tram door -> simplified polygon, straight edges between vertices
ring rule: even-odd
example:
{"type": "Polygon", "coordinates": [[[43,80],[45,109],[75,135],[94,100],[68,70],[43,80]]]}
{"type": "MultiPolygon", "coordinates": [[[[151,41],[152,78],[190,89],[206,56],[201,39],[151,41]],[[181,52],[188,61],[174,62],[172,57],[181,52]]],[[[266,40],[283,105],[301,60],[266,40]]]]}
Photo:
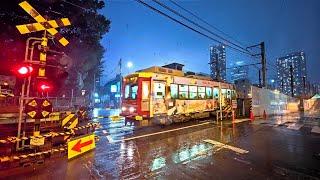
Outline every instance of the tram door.
{"type": "Polygon", "coordinates": [[[143,115],[149,115],[150,107],[150,94],[151,88],[150,84],[151,78],[139,78],[139,84],[138,86],[142,88],[139,88],[140,92],[139,93],[141,98],[138,99],[138,104],[140,104],[140,108],[139,108],[141,112],[139,112],[143,115]]]}

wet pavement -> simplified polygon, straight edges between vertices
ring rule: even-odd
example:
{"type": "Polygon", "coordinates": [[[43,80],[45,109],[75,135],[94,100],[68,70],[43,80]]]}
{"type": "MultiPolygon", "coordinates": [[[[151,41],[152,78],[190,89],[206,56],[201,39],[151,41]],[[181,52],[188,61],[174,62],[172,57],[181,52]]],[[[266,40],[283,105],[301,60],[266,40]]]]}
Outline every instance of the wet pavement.
{"type": "Polygon", "coordinates": [[[312,128],[319,125],[319,118],[300,118],[300,114],[293,114],[289,116],[279,116],[266,119],[268,120],[239,121],[235,124],[230,121],[218,122],[211,120],[195,121],[167,126],[163,128],[156,126],[141,126],[123,119],[114,121],[106,117],[119,113],[115,111],[95,109],[93,113],[95,117],[94,121],[100,122],[102,127],[95,132],[100,139],[96,145],[96,149],[70,161],[64,160],[46,164],[46,168],[37,169],[30,173],[22,174],[14,178],[29,179],[145,179],[230,179],[234,178],[243,179],[320,179],[320,133],[311,132],[312,128]]]}

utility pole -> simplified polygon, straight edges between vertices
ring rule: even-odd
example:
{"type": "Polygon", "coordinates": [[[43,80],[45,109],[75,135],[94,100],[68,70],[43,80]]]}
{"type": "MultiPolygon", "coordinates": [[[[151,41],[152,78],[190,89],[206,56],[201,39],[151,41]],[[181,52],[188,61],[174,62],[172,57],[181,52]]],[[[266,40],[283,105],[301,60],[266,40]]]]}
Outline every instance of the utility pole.
{"type": "Polygon", "coordinates": [[[264,42],[262,42],[260,43],[261,53],[261,57],[262,73],[262,83],[263,87],[266,87],[267,86],[266,81],[266,63],[265,50],[265,46],[264,42]]]}
{"type": "Polygon", "coordinates": [[[94,83],[93,86],[92,101],[94,107],[95,102],[95,98],[96,86],[96,76],[94,72],[93,77],[94,82],[92,83],[94,83]]]}
{"type": "Polygon", "coordinates": [[[293,67],[294,66],[290,65],[290,73],[291,87],[291,96],[294,97],[294,85],[293,82],[294,84],[293,75],[293,67]]]}
{"type": "Polygon", "coordinates": [[[120,78],[119,76],[120,80],[119,84],[120,88],[119,86],[120,90],[119,88],[120,95],[119,104],[119,108],[121,108],[122,102],[122,83],[123,85],[122,80],[123,80],[122,75],[122,60],[120,57],[119,64],[119,72],[120,70],[119,74],[120,78]]]}
{"type": "MultiPolygon", "coordinates": [[[[260,42],[262,43],[251,46],[247,47],[247,49],[250,49],[256,47],[260,47],[260,53],[258,54],[254,54],[251,56],[260,56],[261,58],[261,63],[262,79],[262,87],[266,87],[267,86],[266,75],[266,63],[265,48],[265,44],[264,42],[260,42]]],[[[261,78],[260,76],[259,83],[261,86],[261,78]]],[[[261,77],[260,73],[261,73],[259,70],[259,74],[261,77]]]]}
{"type": "Polygon", "coordinates": [[[261,71],[260,68],[258,72],[260,73],[258,73],[259,77],[259,86],[262,87],[261,80],[261,71]]]}
{"type": "Polygon", "coordinates": [[[306,93],[307,95],[306,90],[306,76],[303,76],[303,93],[306,98],[306,93]]]}

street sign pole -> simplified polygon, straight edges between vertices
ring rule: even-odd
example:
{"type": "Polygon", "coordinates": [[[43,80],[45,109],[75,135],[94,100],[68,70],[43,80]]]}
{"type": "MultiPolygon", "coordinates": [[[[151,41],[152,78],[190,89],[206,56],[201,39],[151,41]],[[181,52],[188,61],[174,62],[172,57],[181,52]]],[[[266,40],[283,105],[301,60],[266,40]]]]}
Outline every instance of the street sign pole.
{"type": "MultiPolygon", "coordinates": [[[[26,78],[24,78],[24,83],[23,81],[22,87],[20,99],[19,104],[19,112],[18,127],[17,138],[20,139],[21,128],[22,116],[23,111],[24,99],[24,95],[26,80],[26,78]]],[[[19,147],[19,141],[17,141],[16,148],[18,151],[19,147]]]]}

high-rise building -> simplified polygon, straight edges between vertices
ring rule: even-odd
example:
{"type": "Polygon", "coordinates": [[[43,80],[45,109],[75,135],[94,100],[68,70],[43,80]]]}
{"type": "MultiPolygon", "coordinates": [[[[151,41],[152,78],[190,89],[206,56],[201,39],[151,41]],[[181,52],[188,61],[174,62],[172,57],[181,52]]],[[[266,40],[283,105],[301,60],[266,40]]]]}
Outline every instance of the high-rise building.
{"type": "Polygon", "coordinates": [[[211,46],[210,49],[210,67],[211,73],[210,75],[212,79],[221,80],[226,81],[226,55],[225,46],[223,45],[219,45],[215,46],[211,46]]]}
{"type": "Polygon", "coordinates": [[[233,65],[231,66],[235,66],[230,69],[231,70],[230,73],[230,82],[234,83],[237,80],[243,79],[247,79],[248,78],[249,68],[248,66],[243,66],[244,62],[242,61],[237,61],[235,64],[236,65],[231,64],[233,65]]]}
{"type": "Polygon", "coordinates": [[[277,68],[278,84],[279,90],[285,94],[290,95],[297,96],[301,96],[305,95],[306,91],[307,74],[306,73],[306,62],[305,53],[303,52],[295,52],[279,58],[277,60],[277,68]]]}

